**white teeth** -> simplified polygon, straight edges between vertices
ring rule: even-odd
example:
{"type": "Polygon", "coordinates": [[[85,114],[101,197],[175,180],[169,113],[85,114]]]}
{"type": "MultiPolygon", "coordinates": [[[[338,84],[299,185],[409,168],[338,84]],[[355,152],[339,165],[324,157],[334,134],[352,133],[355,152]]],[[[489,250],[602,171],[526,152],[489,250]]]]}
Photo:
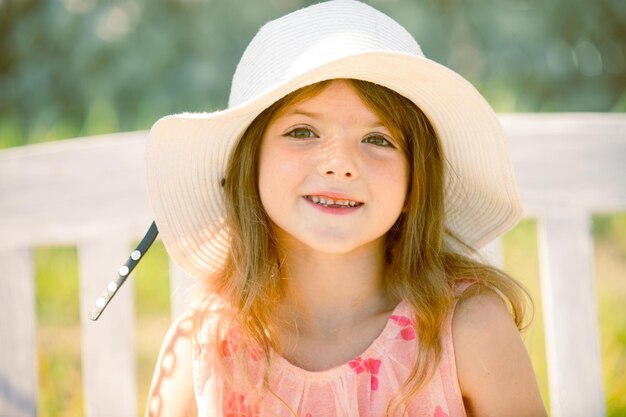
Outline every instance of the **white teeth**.
{"type": "Polygon", "coordinates": [[[354,207],[361,204],[357,202],[349,200],[334,200],[334,199],[321,196],[307,196],[313,203],[327,206],[329,205],[333,205],[350,207],[354,207]]]}

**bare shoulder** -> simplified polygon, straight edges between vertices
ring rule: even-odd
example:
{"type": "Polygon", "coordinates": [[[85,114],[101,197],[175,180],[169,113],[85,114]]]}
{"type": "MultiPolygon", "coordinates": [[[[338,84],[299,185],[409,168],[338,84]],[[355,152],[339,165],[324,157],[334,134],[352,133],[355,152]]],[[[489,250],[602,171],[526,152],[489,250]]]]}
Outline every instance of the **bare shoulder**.
{"type": "Polygon", "coordinates": [[[494,293],[485,291],[459,302],[453,315],[452,332],[459,382],[468,416],[547,416],[538,388],[536,378],[528,355],[519,332],[503,301],[494,293]]]}
{"type": "Polygon", "coordinates": [[[193,322],[190,313],[185,313],[172,323],[165,336],[154,372],[145,413],[147,417],[189,417],[197,415],[193,385],[192,362],[193,336],[193,322]]]}

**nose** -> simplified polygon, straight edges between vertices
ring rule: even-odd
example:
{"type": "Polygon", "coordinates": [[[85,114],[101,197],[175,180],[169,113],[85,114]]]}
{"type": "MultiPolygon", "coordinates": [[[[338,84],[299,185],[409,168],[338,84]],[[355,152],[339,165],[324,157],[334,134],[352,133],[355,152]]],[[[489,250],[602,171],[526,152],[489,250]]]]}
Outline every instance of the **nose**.
{"type": "Polygon", "coordinates": [[[349,143],[341,143],[337,138],[333,138],[325,143],[321,151],[321,157],[317,168],[320,175],[328,177],[334,177],[338,179],[352,180],[359,176],[356,160],[356,151],[352,149],[349,143]]]}

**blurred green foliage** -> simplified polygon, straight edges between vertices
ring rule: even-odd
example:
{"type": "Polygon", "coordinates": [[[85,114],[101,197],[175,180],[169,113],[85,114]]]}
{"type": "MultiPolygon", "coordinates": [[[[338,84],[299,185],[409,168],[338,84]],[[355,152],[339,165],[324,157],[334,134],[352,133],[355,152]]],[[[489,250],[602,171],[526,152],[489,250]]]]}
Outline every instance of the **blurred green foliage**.
{"type": "Polygon", "coordinates": [[[77,256],[76,247],[43,247],[34,249],[36,305],[40,324],[55,324],[60,325],[74,323],[79,320],[79,308],[77,302],[67,302],[77,297],[79,289],[77,256]]]}
{"type": "MultiPolygon", "coordinates": [[[[225,108],[232,74],[244,47],[263,22],[314,2],[310,0],[164,0],[0,0],[0,147],[86,135],[148,128],[158,118],[169,113],[185,111],[210,111],[225,108]]],[[[470,2],[458,0],[369,0],[371,4],[398,20],[415,36],[428,56],[456,70],[473,82],[498,111],[626,111],[626,8],[621,0],[487,0],[470,2]]]]}

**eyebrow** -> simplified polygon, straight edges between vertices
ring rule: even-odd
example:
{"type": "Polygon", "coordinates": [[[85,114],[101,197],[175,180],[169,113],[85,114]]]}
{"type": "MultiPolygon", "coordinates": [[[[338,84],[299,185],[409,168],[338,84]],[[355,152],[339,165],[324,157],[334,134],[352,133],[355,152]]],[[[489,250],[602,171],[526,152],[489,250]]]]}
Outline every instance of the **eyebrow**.
{"type": "Polygon", "coordinates": [[[291,111],[286,113],[286,114],[293,115],[303,115],[312,118],[319,118],[323,115],[320,113],[310,112],[306,111],[296,108],[291,111]]]}
{"type": "MultiPolygon", "coordinates": [[[[302,115],[314,119],[319,119],[323,117],[323,113],[319,113],[307,111],[297,108],[283,113],[283,115],[289,116],[290,115],[302,115]]],[[[367,124],[367,128],[377,128],[381,127],[387,129],[389,129],[378,119],[374,119],[371,123],[367,124]]]]}

